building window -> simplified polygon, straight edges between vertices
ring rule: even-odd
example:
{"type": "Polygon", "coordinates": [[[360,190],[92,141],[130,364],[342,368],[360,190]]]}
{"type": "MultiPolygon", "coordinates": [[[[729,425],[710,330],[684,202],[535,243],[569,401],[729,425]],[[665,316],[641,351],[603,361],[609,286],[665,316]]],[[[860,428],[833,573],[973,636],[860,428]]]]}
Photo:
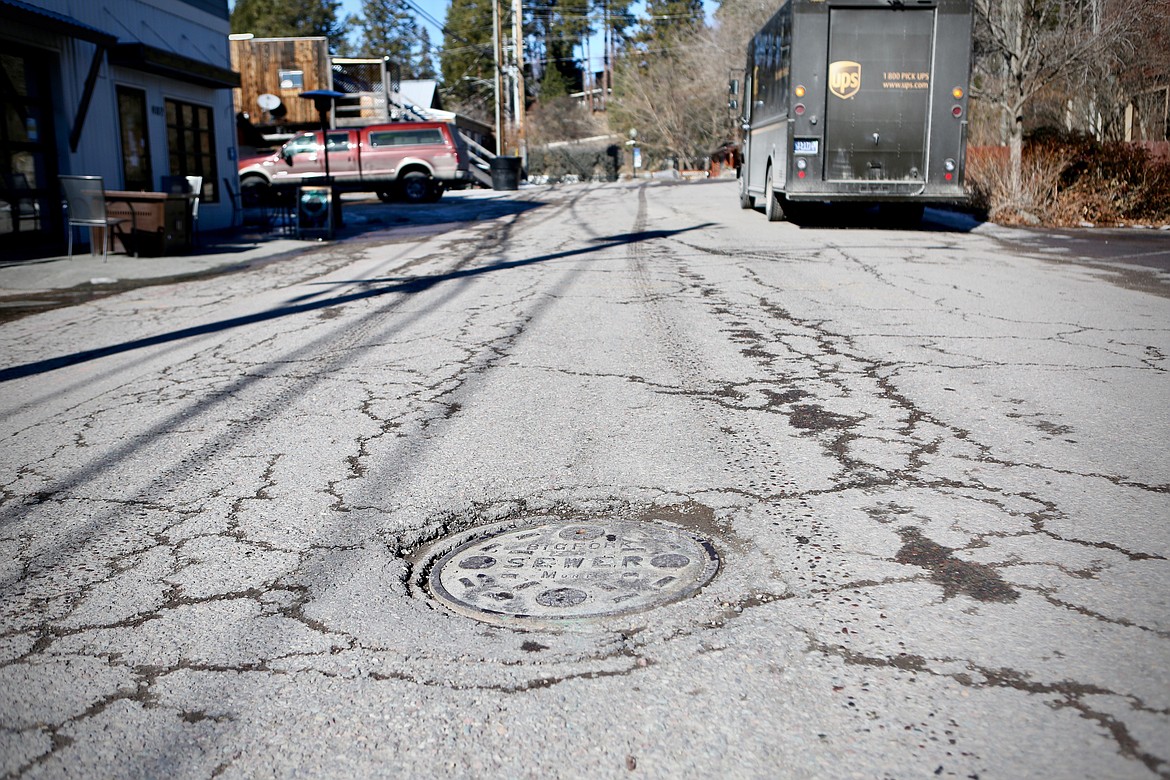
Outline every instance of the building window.
{"type": "Polygon", "coordinates": [[[121,138],[123,181],[125,189],[148,191],[154,188],[150,154],[145,91],[119,86],[117,90],[117,97],[121,138]]]}
{"type": "Polygon", "coordinates": [[[278,71],[280,86],[281,90],[304,89],[304,74],[302,70],[290,70],[282,69],[278,71]]]}
{"type": "Polygon", "coordinates": [[[218,202],[217,161],[211,108],[174,100],[166,100],[166,112],[170,175],[203,176],[201,199],[205,202],[218,202]]]}

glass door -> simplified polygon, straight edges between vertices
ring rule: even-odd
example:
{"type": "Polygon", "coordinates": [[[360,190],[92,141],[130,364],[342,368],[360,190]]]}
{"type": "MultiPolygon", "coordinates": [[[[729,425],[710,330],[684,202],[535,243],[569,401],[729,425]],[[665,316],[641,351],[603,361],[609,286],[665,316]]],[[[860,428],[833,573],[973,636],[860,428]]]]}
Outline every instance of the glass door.
{"type": "Polygon", "coordinates": [[[52,61],[48,53],[13,47],[0,54],[0,246],[18,248],[47,243],[57,236],[54,227],[60,224],[58,212],[50,206],[57,174],[49,83],[52,61]]]}
{"type": "Polygon", "coordinates": [[[150,155],[146,97],[144,91],[118,85],[117,90],[123,174],[123,187],[127,190],[151,191],[154,185],[150,155]]]}

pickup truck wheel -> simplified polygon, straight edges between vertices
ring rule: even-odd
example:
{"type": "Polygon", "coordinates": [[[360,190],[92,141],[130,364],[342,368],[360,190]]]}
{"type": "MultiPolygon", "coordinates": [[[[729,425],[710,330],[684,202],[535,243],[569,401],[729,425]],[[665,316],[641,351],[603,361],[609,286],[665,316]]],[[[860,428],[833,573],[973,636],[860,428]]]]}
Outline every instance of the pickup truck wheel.
{"type": "Polygon", "coordinates": [[[240,185],[240,196],[242,206],[246,208],[259,208],[266,205],[270,198],[270,186],[266,180],[255,176],[250,176],[242,179],[240,185]]]}
{"type": "Polygon", "coordinates": [[[432,196],[434,188],[429,176],[420,172],[410,172],[404,177],[401,184],[401,191],[406,201],[412,203],[426,203],[432,196]]]}

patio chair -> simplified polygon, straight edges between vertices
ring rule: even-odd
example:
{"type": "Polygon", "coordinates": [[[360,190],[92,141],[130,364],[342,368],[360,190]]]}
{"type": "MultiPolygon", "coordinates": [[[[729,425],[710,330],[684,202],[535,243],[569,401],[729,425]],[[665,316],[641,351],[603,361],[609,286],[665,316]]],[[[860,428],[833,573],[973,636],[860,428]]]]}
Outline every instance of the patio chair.
{"type": "MultiPolygon", "coordinates": [[[[121,226],[127,219],[108,216],[102,176],[59,176],[67,212],[68,248],[68,257],[72,259],[73,227],[90,227],[91,252],[95,244],[95,236],[99,227],[102,236],[103,254],[103,262],[107,261],[109,245],[112,239],[112,232],[116,231],[122,239],[124,248],[130,245],[121,226]]],[[[133,254],[137,258],[137,250],[133,254]]]]}
{"type": "Polygon", "coordinates": [[[199,210],[203,184],[203,176],[187,176],[188,185],[193,197],[191,206],[192,222],[192,246],[198,246],[198,232],[199,210]]]}
{"type": "Polygon", "coordinates": [[[203,176],[186,176],[178,175],[161,177],[161,190],[173,194],[187,195],[189,199],[189,209],[191,228],[191,246],[197,245],[199,210],[200,200],[202,192],[203,176]]]}
{"type": "Polygon", "coordinates": [[[0,200],[9,204],[13,230],[19,232],[24,230],[24,223],[31,223],[30,229],[35,231],[41,228],[41,216],[40,205],[36,197],[30,195],[31,190],[26,175],[21,173],[14,173],[9,177],[3,177],[0,186],[0,200]]]}

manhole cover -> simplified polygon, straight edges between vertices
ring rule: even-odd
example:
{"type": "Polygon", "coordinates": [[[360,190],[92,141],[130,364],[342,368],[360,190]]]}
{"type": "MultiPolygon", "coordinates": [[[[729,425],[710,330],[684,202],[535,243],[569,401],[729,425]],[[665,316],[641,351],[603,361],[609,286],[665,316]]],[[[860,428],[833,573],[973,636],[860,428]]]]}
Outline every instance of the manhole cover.
{"type": "Polygon", "coordinates": [[[616,520],[596,520],[582,523],[553,522],[510,529],[476,537],[441,556],[430,570],[429,588],[438,599],[461,614],[491,622],[526,622],[571,621],[642,611],[686,597],[710,581],[718,569],[719,559],[711,543],[687,532],[644,522],[616,520]]]}

